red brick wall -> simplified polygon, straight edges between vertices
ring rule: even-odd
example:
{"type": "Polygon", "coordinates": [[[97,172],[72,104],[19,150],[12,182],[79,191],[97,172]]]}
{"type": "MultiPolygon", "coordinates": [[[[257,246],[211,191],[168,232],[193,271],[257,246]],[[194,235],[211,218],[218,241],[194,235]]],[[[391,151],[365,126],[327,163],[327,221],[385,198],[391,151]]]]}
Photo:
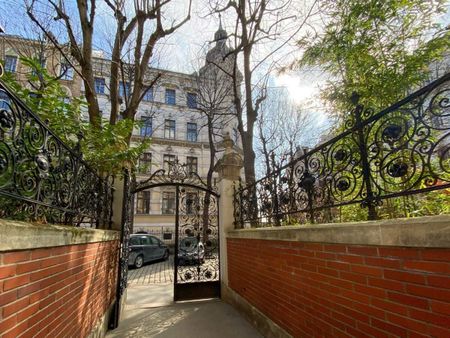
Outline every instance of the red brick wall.
{"type": "Polygon", "coordinates": [[[106,242],[19,251],[0,254],[0,338],[25,337],[85,337],[95,326],[114,300],[117,271],[118,247],[118,241],[106,242]]]}
{"type": "Polygon", "coordinates": [[[229,286],[267,316],[295,337],[327,336],[332,337],[390,337],[394,336],[409,337],[450,337],[450,249],[434,249],[322,244],[264,240],[227,239],[229,286]]]}

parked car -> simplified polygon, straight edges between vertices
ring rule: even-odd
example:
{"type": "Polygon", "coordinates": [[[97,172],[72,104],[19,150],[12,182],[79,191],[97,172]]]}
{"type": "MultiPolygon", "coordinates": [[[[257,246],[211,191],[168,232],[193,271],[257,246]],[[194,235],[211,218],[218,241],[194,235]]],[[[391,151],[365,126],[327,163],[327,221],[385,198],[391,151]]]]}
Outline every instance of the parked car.
{"type": "Polygon", "coordinates": [[[140,269],[143,265],[145,263],[162,259],[165,260],[169,257],[169,250],[167,246],[161,240],[154,236],[140,233],[141,234],[134,234],[130,235],[129,248],[130,248],[129,259],[128,264],[140,269]]]}
{"type": "Polygon", "coordinates": [[[205,249],[203,244],[198,238],[193,236],[182,238],[179,244],[178,251],[178,265],[196,264],[200,264],[204,263],[205,257],[205,249]]]}

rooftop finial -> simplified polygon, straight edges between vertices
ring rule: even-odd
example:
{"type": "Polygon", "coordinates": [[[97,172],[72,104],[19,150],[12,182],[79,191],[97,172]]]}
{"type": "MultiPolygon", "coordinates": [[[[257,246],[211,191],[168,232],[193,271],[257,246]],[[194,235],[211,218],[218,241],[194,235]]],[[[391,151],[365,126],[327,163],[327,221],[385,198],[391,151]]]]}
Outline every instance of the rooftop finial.
{"type": "Polygon", "coordinates": [[[219,13],[219,27],[216,33],[215,34],[215,40],[218,44],[219,42],[223,44],[223,43],[227,38],[227,34],[225,30],[223,29],[222,24],[221,17],[221,13],[219,13]]]}

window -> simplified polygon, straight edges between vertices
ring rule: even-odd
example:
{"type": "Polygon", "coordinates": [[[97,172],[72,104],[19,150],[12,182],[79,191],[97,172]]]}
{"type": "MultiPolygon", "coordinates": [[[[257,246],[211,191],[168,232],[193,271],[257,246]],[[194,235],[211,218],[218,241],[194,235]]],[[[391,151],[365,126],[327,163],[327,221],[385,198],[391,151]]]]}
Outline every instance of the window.
{"type": "Polygon", "coordinates": [[[149,174],[151,172],[151,168],[152,154],[150,153],[143,153],[139,159],[139,163],[138,168],[139,173],[149,174]]]}
{"type": "Polygon", "coordinates": [[[193,109],[197,108],[197,94],[193,93],[187,93],[187,105],[188,107],[193,109]]]}
{"type": "Polygon", "coordinates": [[[10,109],[10,99],[8,95],[5,92],[1,91],[0,92],[0,109],[3,109],[9,111],[10,109]]]}
{"type": "Polygon", "coordinates": [[[148,88],[145,92],[143,96],[143,100],[146,101],[153,101],[153,88],[148,88]]]}
{"type": "Polygon", "coordinates": [[[200,209],[199,208],[199,204],[198,195],[197,193],[192,193],[192,192],[186,194],[186,214],[190,215],[195,214],[196,210],[200,209]]]}
{"type": "Polygon", "coordinates": [[[151,238],[152,237],[147,236],[143,236],[139,238],[141,239],[141,245],[151,245],[153,244],[151,238]]]}
{"type": "Polygon", "coordinates": [[[193,173],[197,174],[198,170],[198,161],[197,157],[187,157],[186,167],[187,171],[187,174],[190,175],[193,173]]]}
{"type": "Polygon", "coordinates": [[[171,89],[166,89],[165,92],[165,103],[171,105],[175,105],[176,103],[176,94],[175,90],[171,89]]]}
{"type": "Polygon", "coordinates": [[[192,142],[196,142],[197,140],[197,124],[195,123],[187,123],[187,140],[192,142]]]}
{"type": "Polygon", "coordinates": [[[151,236],[147,237],[149,238],[151,244],[154,245],[159,245],[160,243],[160,241],[155,237],[151,236]]]}
{"type": "Polygon", "coordinates": [[[131,90],[130,83],[128,82],[123,83],[125,82],[120,81],[119,84],[119,97],[124,97],[125,93],[128,98],[130,96],[131,90]]]}
{"type": "Polygon", "coordinates": [[[74,69],[68,64],[66,63],[62,63],[61,66],[61,79],[66,80],[73,80],[74,73],[74,69]]]}
{"type": "Polygon", "coordinates": [[[143,117],[141,118],[142,124],[140,130],[140,136],[151,136],[152,132],[152,117],[143,117]]]}
{"type": "Polygon", "coordinates": [[[140,245],[141,242],[139,237],[130,237],[130,241],[129,244],[132,245],[140,245]]]}
{"type": "Polygon", "coordinates": [[[169,169],[173,163],[175,163],[176,158],[175,155],[165,154],[163,157],[163,168],[166,172],[166,175],[169,170],[169,169]]]}
{"type": "Polygon", "coordinates": [[[175,210],[175,193],[173,192],[163,192],[162,195],[162,206],[161,210],[162,214],[174,214],[175,210]]]}
{"type": "Polygon", "coordinates": [[[149,214],[150,212],[150,191],[142,191],[137,193],[137,201],[136,212],[139,214],[149,214]]]}
{"type": "Polygon", "coordinates": [[[175,131],[176,129],[175,124],[175,120],[171,120],[165,119],[164,137],[170,139],[175,139],[175,131]]]}
{"type": "Polygon", "coordinates": [[[94,80],[95,88],[95,92],[98,94],[105,94],[105,79],[103,78],[95,78],[94,80]]]}
{"type": "Polygon", "coordinates": [[[17,62],[17,57],[15,56],[5,56],[5,59],[4,68],[6,72],[10,72],[12,73],[16,72],[17,62]]]}

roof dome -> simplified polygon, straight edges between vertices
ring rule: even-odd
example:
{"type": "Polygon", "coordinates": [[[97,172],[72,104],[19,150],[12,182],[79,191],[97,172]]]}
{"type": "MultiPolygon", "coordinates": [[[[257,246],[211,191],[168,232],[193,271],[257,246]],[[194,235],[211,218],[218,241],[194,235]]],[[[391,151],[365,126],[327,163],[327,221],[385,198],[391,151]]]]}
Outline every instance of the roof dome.
{"type": "Polygon", "coordinates": [[[215,32],[214,36],[214,40],[216,43],[214,47],[207,52],[206,58],[207,62],[211,62],[219,60],[223,60],[224,57],[228,55],[231,49],[226,44],[226,43],[228,36],[227,32],[223,29],[221,19],[218,30],[215,32]]]}
{"type": "Polygon", "coordinates": [[[227,32],[223,29],[221,23],[220,24],[219,29],[215,32],[214,39],[215,41],[226,40],[228,36],[227,37],[227,32]]]}

